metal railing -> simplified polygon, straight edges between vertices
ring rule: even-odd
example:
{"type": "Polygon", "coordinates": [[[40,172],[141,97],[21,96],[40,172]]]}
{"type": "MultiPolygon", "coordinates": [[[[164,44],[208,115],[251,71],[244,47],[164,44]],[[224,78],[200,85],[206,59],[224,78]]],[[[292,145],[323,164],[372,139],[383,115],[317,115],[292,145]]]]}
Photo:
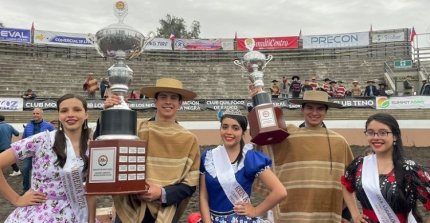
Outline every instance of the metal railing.
{"type": "MultiPolygon", "coordinates": [[[[411,58],[412,52],[410,42],[404,41],[402,42],[378,43],[363,47],[313,49],[292,49],[280,50],[260,51],[264,53],[273,55],[275,60],[310,60],[333,59],[358,59],[363,58],[382,59],[389,60],[403,58],[411,58]]],[[[107,60],[97,54],[96,49],[89,47],[66,47],[50,45],[5,43],[0,43],[0,54],[20,56],[61,58],[68,59],[107,60]]],[[[143,54],[135,59],[139,61],[151,60],[160,61],[230,61],[240,58],[247,52],[243,51],[175,51],[149,50],[143,52],[143,54]]]]}

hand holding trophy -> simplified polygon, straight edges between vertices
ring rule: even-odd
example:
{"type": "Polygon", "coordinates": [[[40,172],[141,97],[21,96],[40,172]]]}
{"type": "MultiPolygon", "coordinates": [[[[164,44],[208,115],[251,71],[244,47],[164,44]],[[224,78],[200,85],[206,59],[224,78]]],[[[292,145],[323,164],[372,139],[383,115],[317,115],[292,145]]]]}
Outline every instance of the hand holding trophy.
{"type": "Polygon", "coordinates": [[[263,90],[264,86],[263,78],[264,76],[263,71],[266,66],[273,58],[270,54],[268,57],[258,51],[254,51],[255,42],[254,39],[245,39],[245,45],[249,50],[240,61],[235,59],[234,64],[241,67],[244,70],[249,73],[249,79],[251,82],[250,90],[252,94],[253,108],[249,113],[248,117],[250,128],[250,134],[252,138],[252,142],[258,145],[265,145],[278,143],[285,139],[289,134],[287,132],[281,108],[274,106],[271,100],[271,96],[263,90]]]}

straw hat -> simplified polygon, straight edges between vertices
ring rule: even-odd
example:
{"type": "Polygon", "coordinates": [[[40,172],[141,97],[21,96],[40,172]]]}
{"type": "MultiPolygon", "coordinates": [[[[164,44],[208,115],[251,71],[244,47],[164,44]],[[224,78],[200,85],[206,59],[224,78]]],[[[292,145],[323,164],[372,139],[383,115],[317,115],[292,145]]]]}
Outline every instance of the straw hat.
{"type": "Polygon", "coordinates": [[[322,91],[317,91],[314,90],[310,91],[305,91],[304,94],[303,99],[294,99],[288,100],[292,103],[301,105],[307,103],[323,104],[333,108],[341,108],[342,106],[341,104],[330,102],[328,100],[328,95],[326,92],[322,91]]]}
{"type": "Polygon", "coordinates": [[[353,80],[352,83],[360,83],[356,80],[353,80]]]}
{"type": "Polygon", "coordinates": [[[169,92],[176,93],[182,96],[182,100],[185,101],[194,99],[197,96],[196,93],[189,90],[184,89],[183,86],[182,82],[178,80],[170,78],[161,78],[156,81],[156,83],[155,87],[144,87],[140,90],[144,95],[150,98],[155,98],[155,94],[159,92],[169,92]]]}

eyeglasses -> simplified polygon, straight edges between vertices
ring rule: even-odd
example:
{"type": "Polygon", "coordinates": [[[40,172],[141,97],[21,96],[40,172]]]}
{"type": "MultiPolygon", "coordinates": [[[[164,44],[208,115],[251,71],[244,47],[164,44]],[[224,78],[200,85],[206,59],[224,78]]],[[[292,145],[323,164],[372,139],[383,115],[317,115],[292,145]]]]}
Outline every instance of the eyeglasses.
{"type": "Polygon", "coordinates": [[[381,138],[387,137],[389,133],[393,133],[385,130],[381,130],[374,132],[376,131],[370,130],[366,130],[368,131],[364,131],[364,133],[367,137],[371,138],[375,136],[376,134],[379,137],[383,137],[381,138]]]}

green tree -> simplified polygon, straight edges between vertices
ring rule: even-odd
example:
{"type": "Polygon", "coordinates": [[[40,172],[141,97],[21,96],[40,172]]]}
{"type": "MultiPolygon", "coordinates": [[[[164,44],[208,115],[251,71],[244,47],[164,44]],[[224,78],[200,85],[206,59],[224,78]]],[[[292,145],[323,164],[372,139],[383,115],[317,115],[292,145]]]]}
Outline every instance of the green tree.
{"type": "Polygon", "coordinates": [[[157,29],[157,37],[165,38],[169,38],[172,33],[177,37],[175,38],[185,38],[190,39],[195,38],[199,38],[200,30],[200,22],[196,21],[193,21],[189,31],[187,31],[186,27],[186,23],[184,19],[173,16],[169,14],[167,14],[165,19],[160,19],[160,23],[161,27],[157,29]]]}

